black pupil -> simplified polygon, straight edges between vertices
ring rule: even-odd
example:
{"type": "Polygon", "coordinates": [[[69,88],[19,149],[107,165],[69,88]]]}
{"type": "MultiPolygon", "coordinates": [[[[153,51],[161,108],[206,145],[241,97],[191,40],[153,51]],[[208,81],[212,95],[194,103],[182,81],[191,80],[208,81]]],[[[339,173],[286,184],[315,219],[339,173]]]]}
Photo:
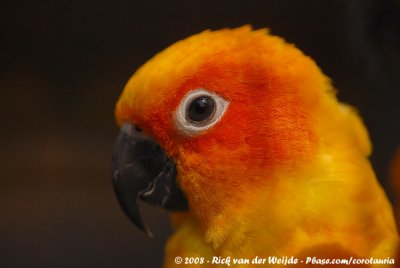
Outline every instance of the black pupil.
{"type": "Polygon", "coordinates": [[[202,96],[194,99],[190,104],[188,111],[188,115],[189,119],[195,122],[200,122],[204,121],[208,119],[213,115],[215,108],[215,104],[214,100],[210,97],[206,96],[202,96]]]}

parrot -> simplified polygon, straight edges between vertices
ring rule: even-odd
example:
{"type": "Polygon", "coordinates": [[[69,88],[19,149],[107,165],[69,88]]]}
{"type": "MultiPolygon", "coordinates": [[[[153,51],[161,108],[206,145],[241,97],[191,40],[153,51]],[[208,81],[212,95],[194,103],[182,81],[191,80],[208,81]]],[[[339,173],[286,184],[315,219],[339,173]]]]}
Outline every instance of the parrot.
{"type": "Polygon", "coordinates": [[[152,233],[142,217],[138,203],[143,202],[170,212],[170,220],[174,231],[165,246],[164,267],[254,267],[269,267],[274,259],[278,268],[291,261],[294,267],[319,266],[318,261],[349,258],[362,261],[345,266],[355,267],[397,267],[393,262],[399,246],[399,237],[392,207],[376,176],[368,158],[372,151],[369,135],[356,109],[338,100],[336,90],[330,80],[311,58],[283,39],[270,33],[269,29],[254,29],[249,25],[239,27],[204,31],[177,42],[157,54],[138,69],[128,81],[115,106],[116,122],[120,128],[112,158],[112,182],[118,201],[126,215],[140,230],[152,237],[152,233]],[[381,259],[389,261],[380,266],[376,261],[381,259]]]}

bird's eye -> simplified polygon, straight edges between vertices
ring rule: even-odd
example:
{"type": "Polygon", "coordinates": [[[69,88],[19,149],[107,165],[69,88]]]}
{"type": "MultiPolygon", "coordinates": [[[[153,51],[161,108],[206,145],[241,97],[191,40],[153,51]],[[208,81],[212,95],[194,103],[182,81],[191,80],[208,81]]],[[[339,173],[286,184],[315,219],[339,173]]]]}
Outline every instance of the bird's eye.
{"type": "Polygon", "coordinates": [[[216,108],[215,101],[209,96],[200,96],[195,98],[190,101],[189,106],[187,110],[187,116],[189,120],[193,121],[193,123],[200,123],[205,121],[209,119],[214,113],[216,108]]]}
{"type": "Polygon", "coordinates": [[[175,118],[176,127],[184,134],[191,136],[193,136],[201,133],[213,126],[221,119],[229,104],[230,103],[217,94],[207,91],[204,89],[195,89],[197,90],[190,91],[182,100],[175,114],[175,118]]]}

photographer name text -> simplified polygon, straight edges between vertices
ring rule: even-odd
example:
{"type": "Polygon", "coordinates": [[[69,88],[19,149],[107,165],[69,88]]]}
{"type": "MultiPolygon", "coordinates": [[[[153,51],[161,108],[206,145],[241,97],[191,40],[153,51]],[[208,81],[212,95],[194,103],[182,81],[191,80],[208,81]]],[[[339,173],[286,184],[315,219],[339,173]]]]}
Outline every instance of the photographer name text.
{"type": "Polygon", "coordinates": [[[212,258],[198,257],[183,257],[177,256],[174,260],[176,264],[182,264],[186,265],[197,264],[207,264],[222,265],[231,266],[247,264],[258,265],[276,265],[285,266],[296,265],[301,263],[319,265],[353,265],[386,264],[395,264],[395,260],[392,258],[386,258],[382,259],[376,258],[357,258],[349,257],[351,258],[331,259],[327,258],[307,257],[303,259],[292,256],[288,257],[288,256],[279,257],[275,256],[269,256],[265,258],[257,256],[253,258],[236,258],[229,256],[213,256],[212,258]]]}

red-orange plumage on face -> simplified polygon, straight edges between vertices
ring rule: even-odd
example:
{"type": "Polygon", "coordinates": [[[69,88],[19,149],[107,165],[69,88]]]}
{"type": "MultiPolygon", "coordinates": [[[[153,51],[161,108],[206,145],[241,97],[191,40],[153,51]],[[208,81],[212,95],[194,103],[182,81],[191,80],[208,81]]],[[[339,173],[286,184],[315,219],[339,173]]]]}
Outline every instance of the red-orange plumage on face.
{"type": "MultiPolygon", "coordinates": [[[[134,122],[156,138],[169,154],[177,161],[179,174],[191,173],[190,179],[180,179],[183,190],[193,192],[194,196],[189,195],[189,201],[195,207],[195,199],[202,199],[198,206],[216,206],[217,211],[223,208],[221,200],[237,196],[237,192],[245,191],[257,187],[265,177],[256,174],[271,172],[284,166],[297,165],[308,160],[313,153],[318,139],[311,125],[314,118],[313,109],[318,103],[319,95],[326,94],[321,87],[331,91],[327,79],[321,75],[314,63],[293,47],[288,46],[278,37],[265,38],[265,30],[250,32],[248,26],[233,31],[207,32],[176,44],[158,55],[140,69],[128,84],[117,106],[117,118],[120,123],[125,121],[134,122]],[[220,122],[203,134],[189,137],[179,132],[174,123],[174,114],[179,104],[186,93],[199,87],[219,95],[230,103],[229,107],[220,122]]],[[[239,199],[232,203],[240,204],[239,199]]]]}
{"type": "MultiPolygon", "coordinates": [[[[284,42],[281,38],[269,35],[266,30],[252,31],[249,26],[232,30],[207,31],[176,43],[157,55],[138,70],[128,83],[117,105],[116,116],[119,123],[131,122],[139,126],[148,134],[154,137],[171,158],[176,162],[179,185],[188,198],[190,209],[188,214],[178,221],[184,222],[187,217],[196,232],[192,237],[202,237],[202,243],[211,243],[216,250],[223,244],[228,252],[244,242],[241,248],[257,252],[243,236],[262,236],[264,252],[271,253],[275,252],[300,253],[301,243],[311,240],[310,247],[319,245],[325,241],[320,232],[326,234],[326,241],[338,241],[347,235],[352,237],[345,243],[338,243],[341,252],[352,253],[348,247],[363,243],[356,256],[364,256],[372,244],[380,242],[380,237],[394,236],[393,221],[388,203],[376,181],[366,156],[370,153],[370,143],[364,127],[352,108],[338,103],[328,77],[324,76],[314,62],[293,46],[284,42]],[[177,112],[188,93],[199,89],[215,94],[229,104],[217,123],[205,131],[193,134],[187,133],[177,126],[177,112]],[[372,214],[364,209],[370,202],[378,202],[382,211],[378,213],[385,223],[368,221],[372,214]],[[376,228],[380,231],[365,235],[357,229],[376,228]],[[328,209],[332,209],[331,213],[325,217],[320,216],[328,209]],[[362,209],[356,209],[361,199],[363,203],[362,209]],[[286,245],[283,241],[293,241],[286,245]],[[358,178],[346,179],[346,176],[358,178]]],[[[180,242],[179,233],[170,243],[171,250],[180,242]]],[[[328,248],[334,248],[329,244],[323,244],[328,248]]]]}

